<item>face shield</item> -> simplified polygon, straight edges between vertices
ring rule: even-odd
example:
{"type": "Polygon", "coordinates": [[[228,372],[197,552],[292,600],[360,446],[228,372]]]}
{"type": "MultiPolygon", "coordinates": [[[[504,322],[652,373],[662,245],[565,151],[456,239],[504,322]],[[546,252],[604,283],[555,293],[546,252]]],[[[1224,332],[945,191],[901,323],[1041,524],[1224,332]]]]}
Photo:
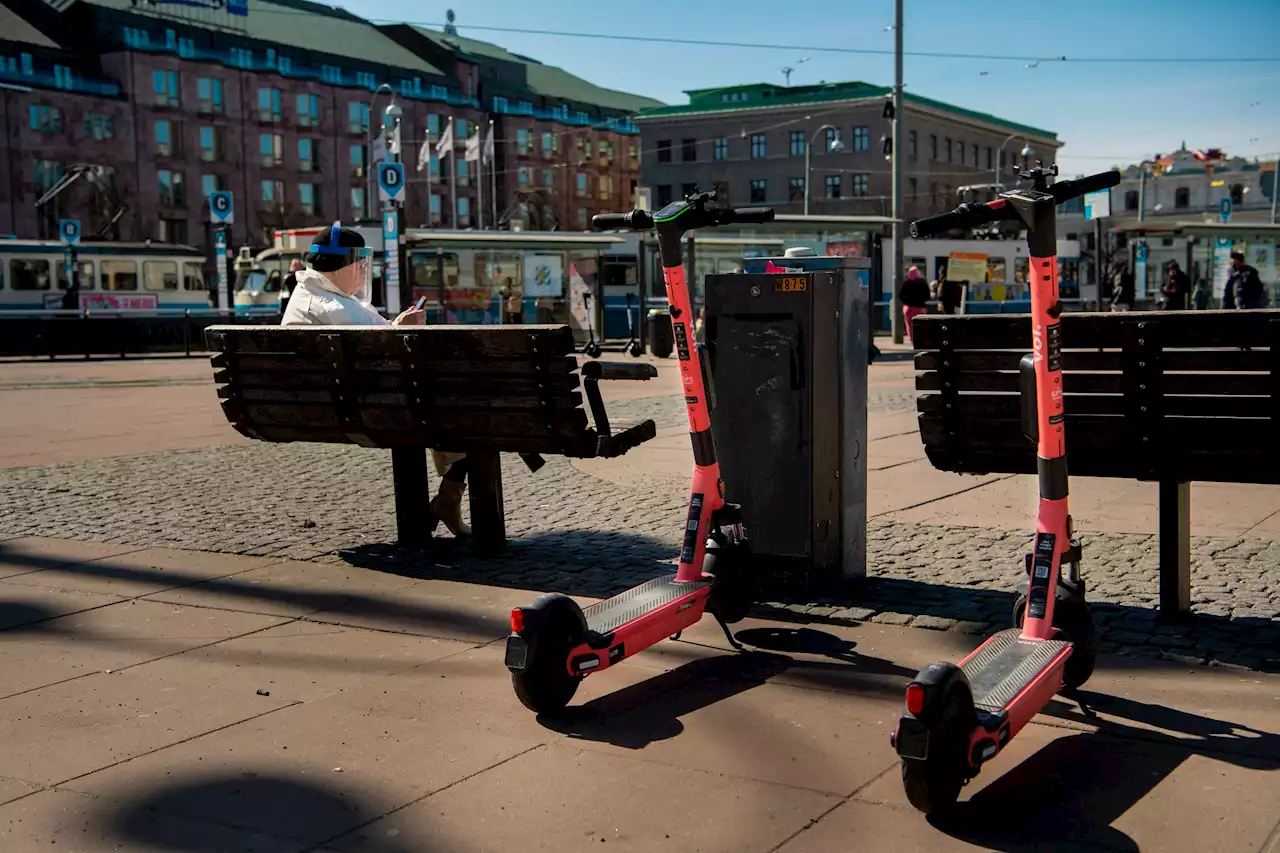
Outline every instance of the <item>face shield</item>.
{"type": "Polygon", "coordinates": [[[342,290],[365,305],[372,307],[372,262],[373,250],[369,247],[344,247],[339,245],[340,224],[335,222],[332,227],[327,242],[312,244],[311,251],[320,257],[325,255],[328,267],[339,266],[336,270],[319,270],[342,290]]]}

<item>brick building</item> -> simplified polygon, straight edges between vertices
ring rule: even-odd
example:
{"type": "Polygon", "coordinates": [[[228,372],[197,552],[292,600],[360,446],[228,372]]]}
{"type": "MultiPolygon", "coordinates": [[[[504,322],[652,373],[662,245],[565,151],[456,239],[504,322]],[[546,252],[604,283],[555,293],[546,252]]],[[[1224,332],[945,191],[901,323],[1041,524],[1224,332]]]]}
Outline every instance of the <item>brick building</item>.
{"type": "Polygon", "coordinates": [[[232,246],[266,247],[274,228],[310,226],[332,220],[374,220],[379,203],[368,164],[382,109],[394,98],[403,110],[402,131],[408,174],[405,220],[409,226],[452,226],[447,174],[432,157],[429,176],[415,168],[422,140],[436,141],[449,116],[456,121],[458,228],[477,227],[477,167],[462,157],[466,136],[486,127],[492,110],[498,129],[497,169],[499,210],[507,213],[521,186],[515,153],[526,135],[507,123],[508,110],[519,107],[529,132],[558,134],[562,145],[617,152],[610,165],[588,168],[587,189],[598,197],[565,205],[559,195],[582,184],[559,158],[544,163],[566,179],[549,186],[527,228],[582,221],[576,205],[595,213],[602,188],[628,193],[637,171],[626,157],[625,139],[636,139],[627,110],[657,103],[596,88],[561,71],[455,34],[374,25],[338,8],[300,0],[256,0],[248,12],[234,0],[208,7],[129,0],[0,0],[0,111],[5,139],[0,164],[0,234],[52,238],[59,217],[80,218],[87,237],[101,233],[108,239],[186,242],[212,249],[206,198],[212,190],[230,190],[236,199],[232,246]],[[83,176],[40,210],[34,202],[69,172],[83,176]],[[613,100],[601,105],[583,97],[597,91],[613,100]]]}
{"type": "MultiPolygon", "coordinates": [[[[641,128],[643,144],[642,169],[644,185],[652,189],[655,207],[689,192],[695,184],[704,190],[717,188],[720,199],[735,205],[765,204],[787,213],[802,213],[805,182],[811,181],[811,214],[887,215],[891,213],[890,167],[882,140],[891,134],[890,120],[883,115],[888,88],[851,82],[791,87],[761,84],[689,91],[690,104],[645,110],[633,119],[641,128]],[[805,175],[805,149],[812,144],[811,175],[805,175]],[[844,150],[828,152],[829,142],[838,135],[844,150]]],[[[1061,145],[1055,133],[909,94],[904,97],[903,193],[906,217],[915,218],[955,207],[959,188],[981,185],[975,195],[990,198],[1002,149],[1004,169],[998,183],[1010,185],[1024,145],[1030,144],[1034,158],[1052,164],[1061,145]]]]}

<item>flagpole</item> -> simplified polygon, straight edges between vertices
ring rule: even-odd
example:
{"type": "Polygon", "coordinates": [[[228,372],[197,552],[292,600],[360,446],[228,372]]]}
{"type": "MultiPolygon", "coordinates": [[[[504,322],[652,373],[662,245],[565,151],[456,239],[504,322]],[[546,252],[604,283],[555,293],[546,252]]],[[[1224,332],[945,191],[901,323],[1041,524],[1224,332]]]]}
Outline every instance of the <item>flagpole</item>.
{"type": "Polygon", "coordinates": [[[477,198],[476,211],[476,218],[477,230],[483,230],[483,194],[484,174],[483,153],[481,149],[481,135],[477,127],[476,136],[476,143],[477,155],[476,160],[478,173],[476,177],[477,198]]]}
{"type": "Polygon", "coordinates": [[[451,205],[451,222],[454,230],[459,230],[456,188],[456,140],[454,136],[455,121],[450,115],[449,124],[449,144],[447,152],[450,159],[450,183],[451,205]]]}
{"type": "MultiPolygon", "coordinates": [[[[496,162],[496,151],[494,141],[494,119],[489,119],[489,136],[486,148],[489,155],[490,165],[492,223],[493,230],[498,230],[498,210],[496,184],[497,167],[496,162]]],[[[1280,173],[1280,166],[1278,166],[1278,173],[1280,173]]]]}

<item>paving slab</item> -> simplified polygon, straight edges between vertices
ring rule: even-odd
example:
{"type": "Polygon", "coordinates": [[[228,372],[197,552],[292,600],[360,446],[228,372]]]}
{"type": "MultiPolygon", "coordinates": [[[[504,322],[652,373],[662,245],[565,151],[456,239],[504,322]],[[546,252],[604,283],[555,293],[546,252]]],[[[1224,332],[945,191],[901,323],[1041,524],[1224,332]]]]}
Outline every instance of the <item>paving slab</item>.
{"type": "Polygon", "coordinates": [[[275,617],[136,601],[128,601],[43,622],[26,631],[17,630],[0,641],[0,698],[98,672],[113,671],[263,629],[282,621],[275,617]]]}
{"type": "Polygon", "coordinates": [[[375,631],[300,620],[188,652],[166,665],[217,670],[219,677],[235,677],[284,700],[310,702],[334,694],[385,690],[389,686],[418,683],[423,664],[473,648],[470,644],[441,639],[375,631]]]}
{"type": "MultiPolygon", "coordinates": [[[[12,630],[35,631],[41,630],[39,626],[48,620],[74,613],[107,606],[126,600],[118,596],[63,590],[49,589],[12,583],[0,580],[0,631],[12,630]]],[[[0,635],[7,639],[11,635],[0,635]]]]}
{"type": "Polygon", "coordinates": [[[0,807],[0,848],[9,853],[56,850],[62,853],[154,853],[158,850],[229,853],[301,853],[305,844],[176,816],[166,812],[140,807],[134,809],[114,802],[67,791],[49,790],[0,807]]]}
{"type": "Polygon", "coordinates": [[[518,734],[474,736],[467,721],[448,714],[431,714],[431,724],[385,716],[376,718],[327,703],[297,706],[156,752],[71,782],[65,788],[112,797],[118,792],[157,789],[188,792],[183,796],[167,795],[168,807],[185,816],[261,831],[267,834],[321,843],[538,746],[539,740],[518,734]],[[335,806],[323,809],[282,808],[271,789],[293,788],[318,801],[329,800],[335,806]]]}
{"type": "Polygon", "coordinates": [[[43,789],[39,785],[19,780],[0,777],[0,804],[4,804],[36,792],[43,789]]]}
{"type": "Polygon", "coordinates": [[[417,838],[426,850],[506,853],[513,850],[565,851],[590,849],[677,853],[718,850],[765,853],[840,801],[829,795],[704,772],[674,773],[670,768],[628,756],[612,755],[567,745],[539,748],[379,820],[327,846],[339,851],[363,851],[389,836],[417,838]]]}
{"type": "Polygon", "coordinates": [[[879,470],[872,465],[868,473],[868,503],[869,517],[878,518],[918,505],[958,496],[963,500],[973,500],[972,496],[966,494],[994,482],[1007,475],[974,476],[935,471],[925,458],[879,470]]]}
{"type": "Polygon", "coordinates": [[[0,700],[0,742],[6,746],[0,759],[0,775],[50,785],[66,781],[163,747],[285,707],[287,700],[256,695],[252,683],[232,675],[223,676],[215,670],[184,666],[157,664],[127,669],[118,673],[93,675],[0,700]]]}
{"type": "Polygon", "coordinates": [[[54,567],[112,557],[141,549],[137,546],[109,544],[87,541],[30,536],[10,536],[0,541],[0,578],[7,578],[54,567]]]}
{"type": "Polygon", "coordinates": [[[276,561],[264,558],[163,548],[148,548],[70,564],[52,566],[42,571],[9,578],[8,582],[57,589],[66,589],[131,597],[185,587],[212,579],[264,568],[276,561]]]}
{"type": "Polygon", "coordinates": [[[373,571],[340,563],[281,561],[265,567],[192,586],[151,594],[146,599],[169,603],[238,610],[297,618],[344,605],[354,599],[365,602],[371,608],[395,599],[381,599],[380,595],[411,586],[417,582],[415,578],[373,571]]]}

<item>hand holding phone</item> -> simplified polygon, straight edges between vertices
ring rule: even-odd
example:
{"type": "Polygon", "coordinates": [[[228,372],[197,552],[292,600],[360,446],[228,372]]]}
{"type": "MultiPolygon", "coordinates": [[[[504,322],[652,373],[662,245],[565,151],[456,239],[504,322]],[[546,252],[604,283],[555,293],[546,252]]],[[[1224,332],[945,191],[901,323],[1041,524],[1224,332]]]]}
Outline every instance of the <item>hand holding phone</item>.
{"type": "Polygon", "coordinates": [[[421,310],[426,302],[427,297],[425,296],[420,297],[414,306],[415,310],[421,310]]]}

